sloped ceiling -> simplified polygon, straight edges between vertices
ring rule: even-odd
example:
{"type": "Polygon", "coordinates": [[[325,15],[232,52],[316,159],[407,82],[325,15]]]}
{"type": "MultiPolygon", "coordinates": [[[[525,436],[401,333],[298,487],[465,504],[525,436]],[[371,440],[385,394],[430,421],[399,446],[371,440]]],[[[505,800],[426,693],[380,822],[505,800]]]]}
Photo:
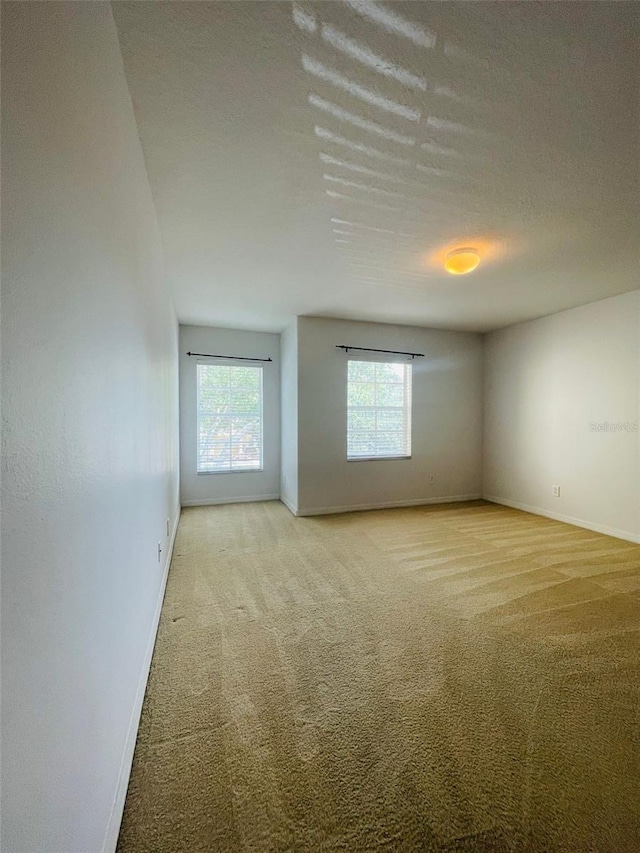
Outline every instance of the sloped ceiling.
{"type": "Polygon", "coordinates": [[[112,4],[165,249],[167,266],[181,322],[279,331],[296,313],[484,331],[638,288],[640,218],[638,212],[639,67],[637,46],[640,6],[633,3],[400,2],[384,4],[347,0],[340,2],[116,2],[112,4]],[[469,276],[449,276],[441,265],[448,250],[468,245],[479,248],[483,264],[469,276]]]}

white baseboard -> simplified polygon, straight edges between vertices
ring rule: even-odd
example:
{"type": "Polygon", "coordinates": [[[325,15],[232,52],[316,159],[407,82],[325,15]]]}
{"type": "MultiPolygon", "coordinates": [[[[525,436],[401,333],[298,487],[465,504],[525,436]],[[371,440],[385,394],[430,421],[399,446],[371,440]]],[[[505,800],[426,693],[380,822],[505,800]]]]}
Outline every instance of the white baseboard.
{"type": "Polygon", "coordinates": [[[121,762],[117,786],[101,853],[114,853],[116,849],[131,771],[140,719],[160,618],[180,515],[180,509],[175,519],[163,569],[163,575],[158,594],[155,611],[139,678],[137,690],[121,762]]]}
{"type": "Polygon", "coordinates": [[[432,497],[409,500],[362,504],[300,509],[295,511],[287,504],[288,508],[296,515],[301,517],[317,515],[334,514],[370,510],[407,507],[470,501],[483,498],[480,494],[432,497]]]}
{"type": "Polygon", "coordinates": [[[490,502],[502,505],[576,526],[616,538],[640,544],[640,535],[631,532],[567,515],[551,511],[538,507],[492,495],[483,495],[484,499],[490,502]]]}
{"type": "Polygon", "coordinates": [[[299,514],[297,509],[286,497],[281,494],[280,496],[280,500],[294,516],[298,516],[299,514]]]}
{"type": "Polygon", "coordinates": [[[188,507],[231,504],[236,503],[255,502],[279,500],[280,494],[270,494],[268,495],[249,496],[218,498],[208,498],[195,500],[181,501],[181,507],[188,507]]]}

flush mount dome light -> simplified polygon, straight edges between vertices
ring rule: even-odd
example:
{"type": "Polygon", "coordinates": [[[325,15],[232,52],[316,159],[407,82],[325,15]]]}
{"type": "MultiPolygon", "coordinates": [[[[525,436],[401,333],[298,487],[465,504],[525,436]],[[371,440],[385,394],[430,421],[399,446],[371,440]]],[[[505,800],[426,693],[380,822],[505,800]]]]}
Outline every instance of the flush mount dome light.
{"type": "Polygon", "coordinates": [[[470,248],[463,248],[450,252],[446,257],[444,266],[447,272],[456,275],[461,275],[466,274],[474,270],[480,262],[480,256],[477,250],[470,248]]]}

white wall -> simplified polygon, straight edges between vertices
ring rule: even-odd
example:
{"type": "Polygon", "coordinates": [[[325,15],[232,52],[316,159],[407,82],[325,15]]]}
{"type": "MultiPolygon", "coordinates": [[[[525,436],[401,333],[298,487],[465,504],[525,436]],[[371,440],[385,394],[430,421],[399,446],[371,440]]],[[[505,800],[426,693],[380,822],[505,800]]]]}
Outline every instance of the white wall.
{"type": "Polygon", "coordinates": [[[640,535],[639,383],[640,379],[640,290],[491,333],[486,338],[484,492],[486,498],[636,541],[640,535]],[[624,425],[595,432],[590,424],[624,425]],[[560,498],[552,497],[552,485],[560,485],[560,498]]]}
{"type": "Polygon", "coordinates": [[[162,255],[151,196],[109,3],[3,3],[2,37],[3,179],[2,290],[3,429],[2,530],[2,850],[6,853],[93,853],[114,849],[162,591],[169,545],[165,523],[175,524],[178,512],[177,443],[177,324],[163,280],[162,255]]]}
{"type": "Polygon", "coordinates": [[[281,476],[280,491],[283,502],[294,512],[298,504],[298,396],[297,319],[281,333],[281,476]]]}
{"type": "Polygon", "coordinates": [[[482,339],[481,335],[388,325],[298,317],[298,406],[299,428],[298,514],[306,514],[364,507],[397,505],[477,497],[481,494],[482,434],[482,339]],[[344,351],[336,349],[337,344],[425,353],[425,357],[416,359],[413,366],[413,430],[411,459],[348,462],[346,458],[346,405],[347,359],[344,351]],[[435,483],[429,484],[429,474],[435,474],[435,483]]]}
{"type": "Polygon", "coordinates": [[[277,334],[194,326],[180,326],[180,441],[181,463],[181,503],[185,506],[280,498],[280,336],[277,334]],[[188,351],[212,354],[273,359],[263,367],[263,472],[200,474],[196,473],[197,459],[196,445],[197,429],[197,391],[196,382],[197,358],[187,356],[188,351]]]}

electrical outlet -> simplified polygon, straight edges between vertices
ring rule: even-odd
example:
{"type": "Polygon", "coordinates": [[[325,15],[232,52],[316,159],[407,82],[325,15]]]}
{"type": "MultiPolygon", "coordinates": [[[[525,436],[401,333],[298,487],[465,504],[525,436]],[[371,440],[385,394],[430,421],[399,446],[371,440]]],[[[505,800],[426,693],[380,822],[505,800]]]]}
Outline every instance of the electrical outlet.
{"type": "Polygon", "coordinates": [[[435,482],[435,476],[434,474],[430,474],[429,477],[429,482],[430,484],[434,484],[435,482]]]}
{"type": "Polygon", "coordinates": [[[159,541],[157,546],[157,550],[158,562],[160,562],[161,561],[162,547],[161,548],[162,543],[159,541]]]}
{"type": "Polygon", "coordinates": [[[553,497],[560,497],[560,486],[558,485],[553,485],[552,488],[552,493],[553,497]]]}

